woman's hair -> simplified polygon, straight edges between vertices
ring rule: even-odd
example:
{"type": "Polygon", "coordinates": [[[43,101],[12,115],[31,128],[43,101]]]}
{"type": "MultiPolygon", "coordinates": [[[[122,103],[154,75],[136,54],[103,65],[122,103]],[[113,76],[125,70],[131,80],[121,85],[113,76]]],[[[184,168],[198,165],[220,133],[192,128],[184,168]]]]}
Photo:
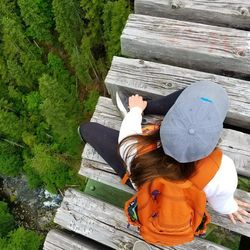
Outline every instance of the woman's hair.
{"type": "Polygon", "coordinates": [[[185,180],[189,178],[195,171],[195,162],[185,163],[180,163],[171,157],[165,154],[162,147],[160,146],[160,138],[159,129],[151,133],[146,135],[135,135],[129,136],[122,140],[119,145],[119,150],[122,146],[125,148],[124,153],[124,163],[125,167],[127,161],[132,158],[130,168],[130,177],[132,181],[138,188],[146,182],[152,180],[157,177],[162,177],[171,180],[185,180]],[[149,147],[152,149],[147,153],[149,147]],[[152,148],[152,145],[156,146],[152,148]],[[156,145],[159,145],[157,148],[156,145]]]}

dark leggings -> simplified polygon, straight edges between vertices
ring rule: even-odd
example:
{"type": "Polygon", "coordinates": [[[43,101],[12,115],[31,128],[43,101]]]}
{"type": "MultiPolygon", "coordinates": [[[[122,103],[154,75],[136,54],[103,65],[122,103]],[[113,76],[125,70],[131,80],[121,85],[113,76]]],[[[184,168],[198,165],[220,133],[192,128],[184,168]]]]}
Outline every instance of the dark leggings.
{"type": "MultiPolygon", "coordinates": [[[[123,161],[121,157],[118,152],[117,146],[118,142],[119,131],[109,128],[97,123],[93,122],[88,122],[80,125],[80,135],[83,140],[91,145],[102,157],[115,171],[121,179],[125,175],[126,170],[123,165],[123,161]]],[[[144,112],[145,115],[148,114],[165,115],[175,102],[178,97],[182,91],[182,89],[164,97],[160,96],[156,99],[147,101],[147,106],[144,112]]],[[[129,179],[126,184],[132,187],[129,179]]]]}

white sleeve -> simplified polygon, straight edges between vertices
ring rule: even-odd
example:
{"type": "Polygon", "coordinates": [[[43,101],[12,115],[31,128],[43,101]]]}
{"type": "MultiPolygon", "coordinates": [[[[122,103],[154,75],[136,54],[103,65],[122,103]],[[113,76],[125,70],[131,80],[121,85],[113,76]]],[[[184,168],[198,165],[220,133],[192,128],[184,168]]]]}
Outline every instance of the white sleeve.
{"type": "Polygon", "coordinates": [[[142,132],[141,124],[142,120],[142,112],[141,108],[137,107],[134,107],[130,109],[130,110],[126,115],[123,120],[121,125],[119,134],[118,143],[119,143],[125,138],[128,136],[136,134],[141,134],[142,132]]]}
{"type": "Polygon", "coordinates": [[[233,160],[227,156],[223,154],[221,164],[219,169],[216,174],[210,182],[205,186],[204,191],[206,194],[209,205],[216,211],[222,214],[230,214],[235,212],[238,210],[238,206],[234,198],[234,193],[237,187],[238,181],[236,169],[233,160]]]}
{"type": "MultiPolygon", "coordinates": [[[[118,139],[118,143],[119,143],[125,138],[131,135],[140,134],[142,134],[142,129],[141,125],[142,119],[142,112],[141,108],[137,107],[134,107],[130,109],[130,110],[126,115],[123,120],[121,125],[118,139]]],[[[133,141],[130,141],[120,147],[120,154],[123,160],[125,160],[125,150],[129,145],[133,143],[133,141]]],[[[127,167],[127,170],[130,174],[130,168],[131,162],[133,158],[133,155],[127,159],[126,163],[127,167]]],[[[135,184],[130,180],[133,187],[137,190],[137,188],[135,184]]],[[[136,150],[133,151],[132,154],[136,154],[136,150]]]]}
{"type": "MultiPolygon", "coordinates": [[[[131,135],[140,134],[142,133],[141,120],[142,122],[142,112],[141,108],[137,107],[134,107],[130,109],[130,110],[124,118],[122,122],[120,130],[118,139],[118,143],[119,143],[125,138],[131,135]]],[[[131,144],[135,142],[131,141],[130,141],[120,147],[120,154],[123,160],[125,160],[125,149],[131,144]]],[[[130,172],[130,167],[131,161],[133,158],[133,156],[132,156],[128,158],[126,162],[128,172],[130,172]]],[[[136,151],[135,151],[131,153],[136,155],[136,151]]]]}

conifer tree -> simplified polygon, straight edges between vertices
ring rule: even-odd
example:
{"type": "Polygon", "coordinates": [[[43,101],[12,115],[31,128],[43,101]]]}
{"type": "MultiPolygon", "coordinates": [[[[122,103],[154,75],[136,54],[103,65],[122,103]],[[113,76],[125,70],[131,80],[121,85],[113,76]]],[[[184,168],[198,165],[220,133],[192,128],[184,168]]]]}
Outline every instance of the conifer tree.
{"type": "Polygon", "coordinates": [[[85,33],[88,37],[92,37],[91,38],[92,47],[96,47],[104,43],[103,36],[102,17],[105,4],[112,0],[93,1],[85,0],[81,0],[81,6],[84,12],[84,17],[88,22],[85,33]]]}
{"type": "Polygon", "coordinates": [[[74,67],[75,67],[76,73],[77,78],[81,81],[79,82],[86,84],[90,83],[94,76],[91,75],[90,70],[94,64],[95,63],[93,59],[90,44],[90,40],[84,36],[83,38],[81,47],[73,50],[71,56],[71,62],[74,67]]]}
{"type": "MultiPolygon", "coordinates": [[[[119,54],[119,37],[129,11],[127,0],[102,0],[98,1],[80,0],[0,0],[0,121],[0,172],[9,175],[14,175],[23,170],[28,177],[30,186],[36,187],[42,184],[54,191],[62,187],[72,179],[71,164],[78,156],[81,150],[77,127],[84,117],[90,117],[98,97],[98,91],[93,91],[96,87],[82,85],[89,83],[102,83],[113,54],[119,54]],[[80,106],[79,96],[84,99],[80,106]],[[58,173],[58,169],[62,169],[62,173],[58,173]],[[93,92],[88,92],[90,88],[93,92]]],[[[77,159],[78,164],[81,159],[77,159]]]]}
{"type": "Polygon", "coordinates": [[[18,4],[20,8],[21,14],[22,17],[26,24],[27,28],[27,35],[39,40],[48,41],[52,40],[51,30],[54,25],[53,19],[52,6],[52,0],[18,0],[18,4]]]}
{"type": "MultiPolygon", "coordinates": [[[[7,86],[8,81],[9,83],[10,78],[8,70],[5,59],[4,58],[2,54],[2,47],[0,42],[0,79],[1,83],[0,84],[0,88],[2,88],[0,93],[4,93],[1,91],[5,91],[6,91],[6,87],[5,90],[3,86],[7,86]]],[[[2,97],[2,94],[1,95],[2,97]]]]}
{"type": "Polygon", "coordinates": [[[39,80],[39,87],[40,93],[43,99],[43,102],[41,107],[42,111],[47,123],[51,126],[53,135],[54,135],[56,141],[60,146],[61,150],[73,153],[78,150],[79,140],[76,133],[78,124],[77,123],[80,108],[79,103],[76,98],[74,90],[69,91],[61,84],[57,80],[46,74],[44,74],[39,80]]]}
{"type": "Polygon", "coordinates": [[[120,53],[120,37],[123,29],[125,25],[127,19],[130,12],[130,9],[127,0],[119,0],[112,2],[110,1],[105,4],[104,9],[103,15],[102,17],[104,29],[104,35],[105,45],[107,53],[108,63],[111,64],[112,59],[114,55],[119,55],[120,53]]]}
{"type": "Polygon", "coordinates": [[[0,174],[2,175],[11,176],[15,176],[21,173],[22,169],[22,159],[21,155],[22,151],[17,145],[13,144],[13,142],[3,138],[0,138],[0,174]]]}
{"type": "MultiPolygon", "coordinates": [[[[61,84],[69,91],[71,91],[73,86],[74,89],[75,88],[74,83],[75,85],[76,80],[74,75],[73,77],[65,67],[63,60],[55,54],[51,52],[48,55],[48,63],[47,65],[49,73],[51,74],[53,78],[54,78],[61,84]]],[[[77,89],[73,90],[76,93],[77,89]]]]}
{"type": "Polygon", "coordinates": [[[12,79],[16,81],[17,85],[32,88],[34,87],[34,83],[39,75],[44,71],[44,66],[41,60],[41,51],[27,39],[21,25],[21,22],[16,15],[16,17],[3,17],[2,20],[3,44],[3,55],[7,63],[7,66],[9,71],[9,75],[11,75],[12,79]]]}
{"type": "Polygon", "coordinates": [[[2,239],[0,237],[0,244],[1,250],[38,250],[41,246],[43,237],[38,234],[35,232],[29,230],[25,230],[23,227],[19,227],[19,228],[11,232],[6,238],[2,239]]]}
{"type": "Polygon", "coordinates": [[[91,78],[89,71],[90,65],[91,63],[89,59],[88,54],[86,57],[85,49],[83,54],[80,45],[81,47],[81,42],[84,32],[84,26],[82,10],[80,6],[79,0],[53,0],[53,10],[55,17],[56,25],[56,29],[59,33],[59,41],[63,43],[64,47],[69,55],[71,63],[75,70],[75,74],[81,83],[86,83],[90,82],[91,78]]]}
{"type": "Polygon", "coordinates": [[[16,0],[15,1],[11,0],[0,0],[0,20],[3,16],[8,17],[10,17],[14,15],[15,15],[16,11],[17,11],[16,0]]]}
{"type": "Polygon", "coordinates": [[[14,223],[14,217],[9,213],[9,209],[8,208],[7,203],[0,201],[0,238],[3,237],[7,236],[8,233],[13,229],[14,229],[15,224],[14,223]]]}
{"type": "Polygon", "coordinates": [[[60,158],[60,154],[53,152],[53,149],[45,145],[40,144],[34,146],[33,151],[34,156],[31,160],[30,162],[30,166],[39,176],[43,182],[45,186],[45,188],[51,192],[56,193],[58,189],[62,188],[68,183],[70,183],[70,172],[69,168],[65,162],[61,159],[60,158]]]}
{"type": "Polygon", "coordinates": [[[102,64],[100,58],[105,58],[105,50],[104,43],[102,18],[104,6],[108,0],[97,1],[93,1],[81,0],[80,4],[83,10],[84,16],[84,20],[85,18],[87,25],[85,26],[84,33],[85,31],[81,44],[81,62],[85,62],[85,72],[88,72],[92,79],[95,79],[99,81],[103,81],[104,76],[102,76],[101,72],[105,67],[105,76],[106,74],[107,68],[102,64]]]}
{"type": "Polygon", "coordinates": [[[80,7],[79,2],[78,0],[53,0],[53,8],[54,16],[56,24],[56,30],[58,31],[59,35],[59,41],[62,42],[66,50],[69,54],[70,56],[73,52],[73,50],[77,48],[80,44],[81,39],[83,34],[83,23],[81,19],[80,7]]]}
{"type": "Polygon", "coordinates": [[[4,98],[8,98],[8,86],[6,82],[6,81],[3,80],[0,72],[0,94],[1,92],[0,99],[0,108],[1,106],[1,102],[4,101],[4,98]]]}
{"type": "Polygon", "coordinates": [[[24,129],[24,124],[23,124],[21,119],[13,112],[5,110],[4,109],[0,107],[0,136],[11,139],[15,140],[15,142],[19,142],[21,140],[21,136],[24,129]]]}
{"type": "Polygon", "coordinates": [[[90,48],[84,50],[85,58],[91,59],[90,61],[92,67],[89,67],[91,71],[95,73],[94,76],[98,75],[96,72],[103,70],[103,66],[97,58],[100,58],[100,54],[96,53],[102,51],[101,56],[105,58],[108,65],[109,66],[114,55],[120,55],[120,36],[130,11],[130,5],[128,4],[129,0],[120,0],[116,1],[112,0],[95,1],[81,0],[81,6],[84,11],[84,18],[89,22],[85,29],[85,35],[82,41],[82,47],[90,43],[90,48]],[[90,54],[86,54],[88,50],[90,54]],[[105,49],[107,54],[105,56],[105,49]],[[92,59],[95,58],[96,61],[92,59]]]}

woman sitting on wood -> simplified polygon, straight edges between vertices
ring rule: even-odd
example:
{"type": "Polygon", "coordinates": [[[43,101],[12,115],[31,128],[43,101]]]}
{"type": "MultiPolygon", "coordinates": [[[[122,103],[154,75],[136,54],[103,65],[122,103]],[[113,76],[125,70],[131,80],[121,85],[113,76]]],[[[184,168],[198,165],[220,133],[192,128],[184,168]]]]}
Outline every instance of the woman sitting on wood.
{"type": "Polygon", "coordinates": [[[211,220],[205,209],[207,199],[210,206],[216,211],[222,214],[227,214],[234,224],[237,220],[246,224],[244,216],[250,217],[249,213],[244,208],[250,208],[250,204],[233,199],[237,184],[237,175],[234,162],[217,147],[223,128],[223,123],[228,110],[228,95],[222,87],[210,81],[199,81],[182,90],[177,91],[165,97],[160,97],[156,100],[144,101],[140,95],[133,95],[127,99],[121,92],[117,93],[116,100],[119,110],[125,115],[119,131],[91,122],[81,125],[79,131],[83,140],[91,144],[104,159],[117,173],[121,177],[123,182],[139,192],[126,203],[125,210],[130,223],[139,226],[141,234],[146,241],[163,245],[178,245],[192,240],[194,235],[200,235],[205,232],[206,224],[211,220]],[[156,124],[152,127],[142,127],[142,114],[149,114],[164,115],[164,119],[160,124],[156,124]],[[173,189],[172,194],[166,192],[173,189]],[[152,202],[148,199],[153,195],[152,202]],[[181,220],[186,221],[185,227],[181,220]],[[117,152],[117,141],[119,145],[117,152]]]}

